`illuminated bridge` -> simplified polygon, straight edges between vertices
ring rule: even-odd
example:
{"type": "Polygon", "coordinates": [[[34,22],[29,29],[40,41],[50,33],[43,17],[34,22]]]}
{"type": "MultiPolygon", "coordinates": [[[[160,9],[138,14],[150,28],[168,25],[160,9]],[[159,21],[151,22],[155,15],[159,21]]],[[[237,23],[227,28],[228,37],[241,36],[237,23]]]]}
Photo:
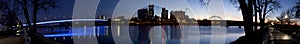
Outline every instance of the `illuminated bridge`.
{"type": "MultiPolygon", "coordinates": [[[[61,20],[49,21],[39,22],[35,23],[39,26],[53,25],[51,26],[56,25],[63,25],[61,24],[66,25],[72,25],[72,23],[79,23],[77,22],[84,23],[89,23],[94,22],[96,24],[103,24],[103,25],[108,23],[108,21],[103,19],[71,19],[67,20],[61,20]]],[[[23,26],[27,26],[27,24],[23,24],[23,26]]]]}

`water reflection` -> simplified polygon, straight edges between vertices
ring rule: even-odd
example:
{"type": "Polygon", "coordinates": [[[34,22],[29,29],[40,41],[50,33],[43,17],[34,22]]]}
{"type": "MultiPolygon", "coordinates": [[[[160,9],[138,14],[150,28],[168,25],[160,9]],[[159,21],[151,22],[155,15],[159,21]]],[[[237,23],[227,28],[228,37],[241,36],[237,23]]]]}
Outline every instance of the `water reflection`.
{"type": "Polygon", "coordinates": [[[66,27],[47,27],[39,28],[38,32],[42,34],[44,34],[45,37],[52,39],[65,44],[72,44],[76,43],[89,42],[93,41],[99,44],[204,44],[219,43],[223,43],[227,44],[239,38],[238,37],[244,36],[244,32],[243,28],[233,27],[221,27],[201,26],[173,26],[169,25],[161,26],[129,26],[119,25],[116,25],[112,26],[85,26],[76,28],[66,27]]]}

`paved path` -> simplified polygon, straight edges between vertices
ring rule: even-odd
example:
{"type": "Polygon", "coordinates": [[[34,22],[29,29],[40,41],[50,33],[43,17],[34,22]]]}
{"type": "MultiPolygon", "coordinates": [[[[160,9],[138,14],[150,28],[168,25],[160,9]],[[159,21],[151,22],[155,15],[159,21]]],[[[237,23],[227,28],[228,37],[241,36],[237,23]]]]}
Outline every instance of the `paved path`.
{"type": "Polygon", "coordinates": [[[269,37],[267,37],[268,38],[267,44],[299,44],[299,42],[297,42],[298,40],[297,40],[290,35],[287,35],[287,34],[283,33],[275,29],[276,28],[268,27],[271,28],[270,30],[270,33],[269,34],[271,34],[271,35],[269,35],[269,37]],[[287,37],[288,39],[285,40],[284,38],[284,36],[289,36],[289,37],[287,37]],[[270,40],[270,37],[276,39],[276,40],[270,40]],[[277,38],[277,39],[276,39],[277,38]]]}
{"type": "Polygon", "coordinates": [[[12,36],[10,37],[1,37],[0,40],[0,44],[25,44],[24,41],[25,40],[21,37],[12,36]]]}

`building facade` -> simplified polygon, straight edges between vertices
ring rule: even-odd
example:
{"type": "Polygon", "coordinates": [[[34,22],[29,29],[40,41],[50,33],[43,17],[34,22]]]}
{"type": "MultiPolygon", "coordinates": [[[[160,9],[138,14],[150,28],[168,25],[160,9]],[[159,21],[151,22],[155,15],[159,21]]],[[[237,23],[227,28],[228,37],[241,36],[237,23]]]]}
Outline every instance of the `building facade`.
{"type": "Polygon", "coordinates": [[[148,17],[153,18],[154,14],[154,5],[152,4],[151,3],[148,7],[148,11],[149,9],[148,13],[149,11],[148,17]]]}
{"type": "Polygon", "coordinates": [[[164,21],[166,21],[168,18],[168,10],[165,9],[167,8],[162,8],[161,16],[161,20],[164,21]]]}
{"type": "Polygon", "coordinates": [[[138,12],[138,20],[139,18],[142,22],[143,21],[149,17],[147,17],[148,15],[148,10],[144,8],[143,9],[139,9],[138,12]]]}
{"type": "Polygon", "coordinates": [[[185,11],[171,11],[170,14],[171,14],[171,18],[169,19],[173,20],[171,19],[175,19],[179,22],[187,22],[187,21],[189,18],[189,16],[185,15],[185,11]]]}

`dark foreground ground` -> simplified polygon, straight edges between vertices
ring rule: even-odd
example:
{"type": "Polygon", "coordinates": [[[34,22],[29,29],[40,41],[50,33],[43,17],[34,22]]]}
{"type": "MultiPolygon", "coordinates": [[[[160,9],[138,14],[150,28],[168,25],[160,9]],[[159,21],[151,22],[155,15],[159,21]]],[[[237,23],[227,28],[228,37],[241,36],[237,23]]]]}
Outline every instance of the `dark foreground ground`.
{"type": "Polygon", "coordinates": [[[296,31],[292,31],[294,32],[291,34],[288,32],[285,31],[287,30],[280,30],[284,28],[278,28],[268,27],[262,30],[260,30],[256,32],[253,33],[255,33],[254,36],[247,38],[247,36],[240,37],[239,39],[229,44],[300,44],[299,39],[300,41],[299,37],[300,39],[300,33],[296,31]],[[289,36],[288,38],[280,37],[282,36],[289,36]],[[276,37],[275,39],[273,38],[276,37]]]}

